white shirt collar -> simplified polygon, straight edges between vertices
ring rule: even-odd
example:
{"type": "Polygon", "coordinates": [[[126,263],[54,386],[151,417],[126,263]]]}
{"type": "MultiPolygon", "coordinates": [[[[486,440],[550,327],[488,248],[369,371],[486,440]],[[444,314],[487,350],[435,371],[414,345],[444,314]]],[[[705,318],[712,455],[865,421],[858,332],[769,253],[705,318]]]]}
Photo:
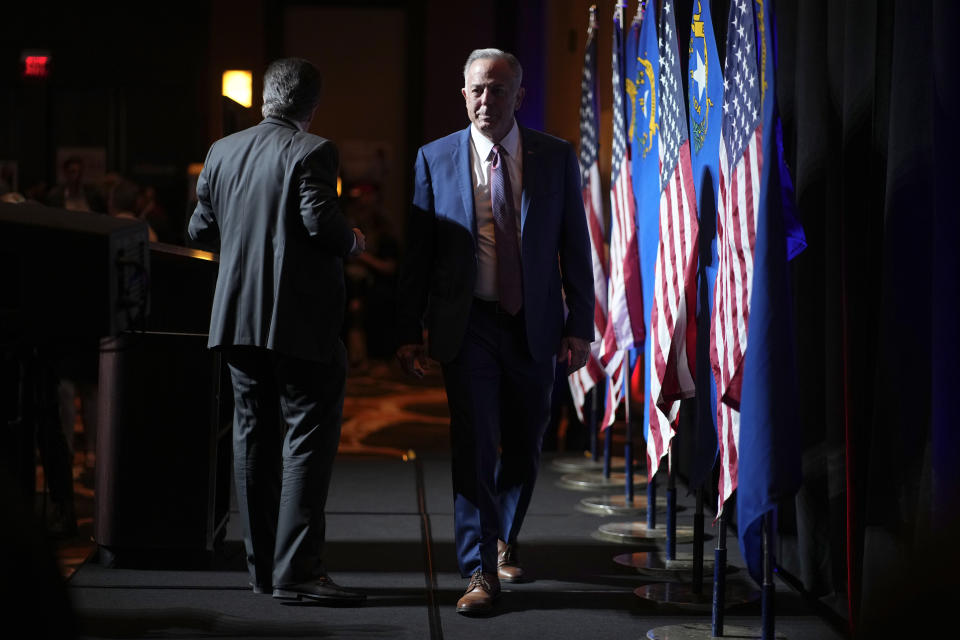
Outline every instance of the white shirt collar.
{"type": "MultiPolygon", "coordinates": [[[[505,149],[508,156],[518,160],[518,150],[520,142],[519,128],[515,118],[512,127],[508,133],[500,142],[501,147],[505,149]]],[[[470,129],[473,142],[481,162],[486,162],[494,143],[488,138],[478,131],[472,123],[470,129]]]]}

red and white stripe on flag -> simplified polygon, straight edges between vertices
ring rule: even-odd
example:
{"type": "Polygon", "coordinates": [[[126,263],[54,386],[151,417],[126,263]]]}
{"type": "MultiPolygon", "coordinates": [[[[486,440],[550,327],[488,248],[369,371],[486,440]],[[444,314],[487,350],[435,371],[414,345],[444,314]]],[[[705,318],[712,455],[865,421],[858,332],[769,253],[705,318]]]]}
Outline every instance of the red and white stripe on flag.
{"type": "Polygon", "coordinates": [[[717,226],[718,264],[711,321],[710,356],[718,397],[717,416],[718,444],[721,468],[718,490],[718,518],[724,504],[738,486],[738,474],[742,365],[747,346],[758,208],[760,197],[763,125],[760,89],[761,79],[758,75],[752,2],[731,3],[727,42],[727,65],[724,71],[724,91],[717,226]]]}
{"type": "Polygon", "coordinates": [[[605,429],[614,423],[616,417],[615,413],[620,401],[623,397],[625,393],[625,386],[628,382],[624,373],[623,361],[627,356],[627,352],[621,351],[617,351],[613,356],[608,365],[607,369],[610,373],[607,382],[608,386],[607,401],[603,417],[601,423],[602,428],[605,429]]]}
{"type": "Polygon", "coordinates": [[[614,16],[612,60],[613,113],[610,198],[611,210],[610,266],[607,297],[608,311],[607,323],[601,351],[601,360],[609,375],[613,375],[615,369],[611,365],[611,359],[616,351],[628,350],[641,345],[645,336],[642,291],[636,223],[636,210],[631,173],[630,144],[627,136],[625,90],[623,79],[621,14],[618,10],[614,16]]]}
{"type": "Polygon", "coordinates": [[[603,337],[607,320],[607,293],[608,271],[605,259],[606,254],[599,168],[595,161],[588,171],[588,182],[585,186],[582,193],[588,226],[592,258],[595,301],[594,324],[595,331],[594,342],[597,347],[597,355],[599,355],[599,342],[603,337]]]}
{"type": "Polygon", "coordinates": [[[659,461],[667,452],[675,431],[681,399],[695,396],[695,365],[696,321],[690,321],[696,310],[696,276],[699,226],[697,219],[696,200],[692,176],[689,140],[679,148],[679,158],[671,174],[662,179],[663,189],[660,196],[660,226],[658,255],[655,270],[654,300],[651,315],[651,336],[649,436],[647,440],[648,475],[653,478],[659,467],[659,461]]]}
{"type": "Polygon", "coordinates": [[[611,215],[610,274],[607,291],[608,311],[604,336],[600,344],[600,360],[610,380],[611,391],[608,395],[603,425],[604,429],[614,422],[616,410],[623,396],[624,380],[622,363],[627,350],[643,343],[645,328],[642,322],[642,299],[635,217],[635,207],[630,170],[629,156],[624,155],[617,177],[611,188],[611,215]]]}
{"type": "Polygon", "coordinates": [[[584,405],[586,394],[606,377],[606,372],[600,360],[601,341],[607,321],[607,270],[603,259],[605,254],[599,169],[594,161],[587,174],[582,194],[590,239],[593,268],[595,303],[594,324],[595,338],[591,345],[591,353],[586,366],[567,376],[576,412],[580,421],[584,423],[584,405]]]}
{"type": "MultiPolygon", "coordinates": [[[[577,416],[581,423],[586,424],[584,405],[586,401],[586,394],[598,384],[603,382],[606,377],[606,373],[595,355],[591,353],[586,365],[577,370],[568,376],[568,383],[577,416]]],[[[594,345],[590,345],[593,351],[594,345]]]]}
{"type": "Polygon", "coordinates": [[[587,392],[598,384],[602,384],[604,412],[599,425],[602,430],[614,423],[616,417],[615,412],[624,391],[624,380],[622,363],[625,352],[616,352],[610,366],[621,365],[609,377],[594,356],[589,359],[587,365],[568,376],[568,380],[572,396],[579,420],[585,423],[585,416],[583,412],[587,392]]]}
{"type": "Polygon", "coordinates": [[[699,230],[691,162],[689,137],[681,83],[682,78],[675,25],[670,3],[665,1],[661,9],[661,36],[659,40],[659,134],[660,189],[658,238],[650,326],[649,396],[647,452],[649,478],[658,472],[660,460],[667,454],[674,434],[682,398],[692,397],[696,391],[694,379],[695,365],[696,323],[687,321],[695,313],[699,230]]]}
{"type": "Polygon", "coordinates": [[[750,133],[742,158],[735,158],[732,167],[725,144],[721,144],[719,195],[717,227],[718,269],[711,326],[711,363],[718,393],[717,427],[721,468],[720,473],[718,515],[722,512],[723,505],[737,487],[737,473],[740,417],[739,410],[743,356],[746,351],[753,275],[753,257],[755,245],[757,203],[759,199],[762,162],[762,125],[750,133]]]}
{"type": "Polygon", "coordinates": [[[624,154],[615,180],[611,187],[611,210],[610,275],[607,292],[608,315],[606,328],[601,349],[601,359],[607,372],[612,375],[615,367],[611,363],[614,353],[640,346],[645,336],[640,268],[636,229],[636,216],[629,157],[624,154]]]}
{"type": "Polygon", "coordinates": [[[625,119],[625,88],[623,83],[621,57],[622,46],[621,11],[617,10],[614,16],[612,57],[613,125],[611,164],[612,173],[610,198],[611,208],[610,268],[607,293],[607,321],[600,351],[601,362],[610,378],[613,391],[608,397],[605,424],[612,423],[617,404],[622,396],[623,385],[628,382],[622,372],[622,363],[626,351],[642,345],[645,335],[643,304],[636,221],[636,211],[631,174],[630,150],[625,119]]]}
{"type": "Polygon", "coordinates": [[[578,418],[584,423],[584,405],[587,393],[606,378],[606,374],[599,360],[600,344],[606,326],[607,310],[607,272],[600,173],[598,163],[598,145],[599,123],[596,87],[596,25],[590,24],[581,82],[580,137],[579,161],[582,180],[582,197],[590,242],[593,271],[595,304],[594,317],[594,339],[591,345],[591,354],[586,366],[568,376],[568,382],[578,418]]]}

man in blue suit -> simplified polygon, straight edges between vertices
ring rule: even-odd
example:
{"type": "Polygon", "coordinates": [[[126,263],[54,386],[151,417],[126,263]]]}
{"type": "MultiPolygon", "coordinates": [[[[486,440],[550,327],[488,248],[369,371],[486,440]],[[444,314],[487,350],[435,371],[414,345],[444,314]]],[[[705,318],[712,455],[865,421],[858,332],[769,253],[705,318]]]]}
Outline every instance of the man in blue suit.
{"type": "Polygon", "coordinates": [[[471,52],[465,66],[463,94],[471,126],[420,148],[415,169],[415,188],[400,283],[398,359],[406,372],[421,378],[429,356],[441,363],[450,409],[456,545],[460,574],[471,579],[456,611],[467,615],[488,613],[500,591],[500,581],[522,581],[525,576],[517,561],[516,543],[537,475],[542,437],[549,420],[556,359],[566,360],[571,373],[586,363],[593,334],[594,297],[589,241],[581,198],[579,166],[570,143],[518,125],[513,117],[523,98],[522,67],[514,56],[494,48],[471,52]]]}

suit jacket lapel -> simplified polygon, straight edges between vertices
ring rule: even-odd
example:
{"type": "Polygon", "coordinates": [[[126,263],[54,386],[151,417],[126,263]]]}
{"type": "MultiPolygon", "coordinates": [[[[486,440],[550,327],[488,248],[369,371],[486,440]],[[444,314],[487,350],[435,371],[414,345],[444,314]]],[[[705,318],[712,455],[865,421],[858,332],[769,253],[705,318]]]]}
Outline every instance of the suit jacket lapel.
{"type": "Polygon", "coordinates": [[[468,126],[461,134],[458,144],[454,148],[452,152],[454,166],[456,170],[456,176],[466,218],[475,243],[476,243],[476,220],[472,174],[472,165],[470,127],[468,126]]]}
{"type": "Polygon", "coordinates": [[[537,170],[538,164],[537,159],[538,149],[536,143],[528,133],[526,127],[520,127],[520,131],[522,143],[522,157],[521,161],[522,177],[521,212],[521,240],[523,237],[523,233],[531,204],[532,196],[535,191],[537,180],[537,170]]]}

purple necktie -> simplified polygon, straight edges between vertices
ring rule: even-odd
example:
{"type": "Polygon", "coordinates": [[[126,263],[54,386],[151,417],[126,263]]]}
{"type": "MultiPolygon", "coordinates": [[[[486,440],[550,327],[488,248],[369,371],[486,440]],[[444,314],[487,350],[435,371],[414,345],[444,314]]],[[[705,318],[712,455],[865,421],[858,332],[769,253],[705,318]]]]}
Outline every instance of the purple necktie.
{"type": "Polygon", "coordinates": [[[492,210],[495,227],[495,243],[497,258],[497,267],[499,302],[501,307],[513,316],[519,311],[523,301],[522,286],[522,272],[517,229],[517,217],[515,211],[510,182],[509,171],[501,155],[505,157],[506,153],[499,144],[495,144],[492,150],[491,173],[491,196],[492,210]]]}

